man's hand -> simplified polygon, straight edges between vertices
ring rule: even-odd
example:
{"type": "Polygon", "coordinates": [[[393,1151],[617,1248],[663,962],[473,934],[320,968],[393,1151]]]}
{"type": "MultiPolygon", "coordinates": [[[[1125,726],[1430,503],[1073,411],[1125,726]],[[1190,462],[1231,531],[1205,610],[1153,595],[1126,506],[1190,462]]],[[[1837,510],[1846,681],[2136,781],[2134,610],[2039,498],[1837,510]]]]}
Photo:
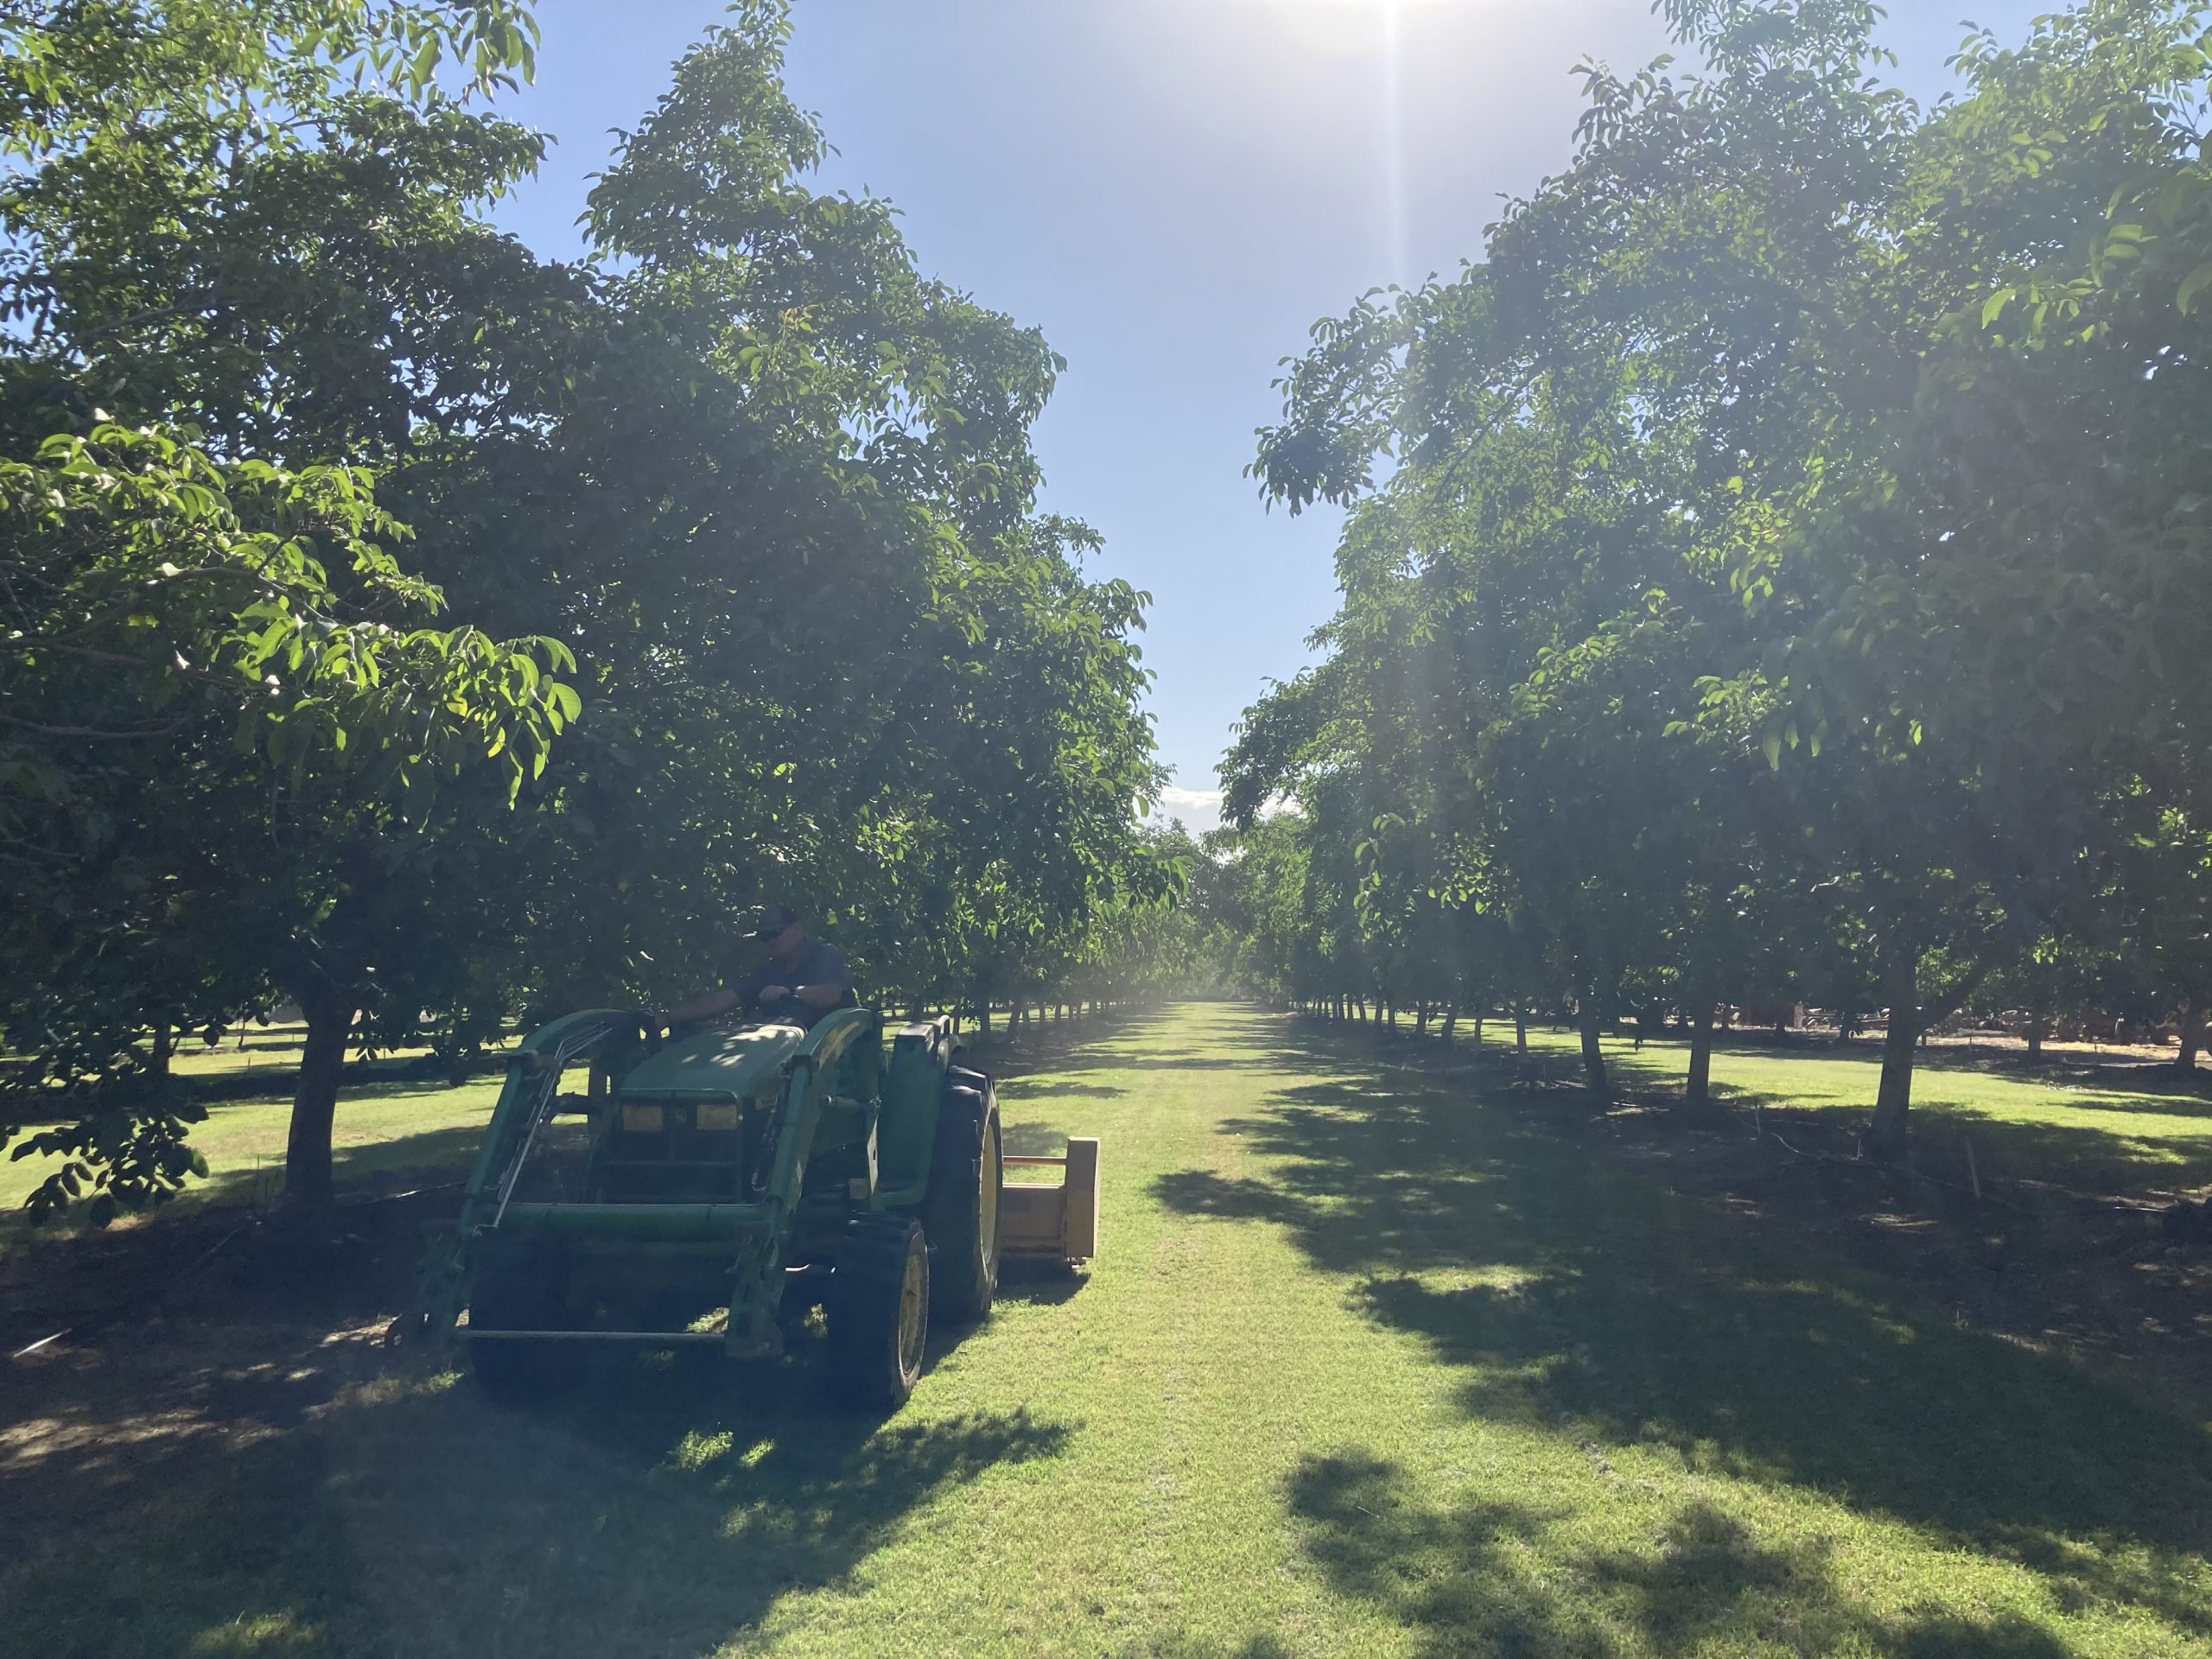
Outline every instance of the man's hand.
{"type": "Polygon", "coordinates": [[[725,989],[706,994],[667,1013],[665,1018],[670,1024],[689,1024],[712,1018],[737,1007],[739,1000],[734,992],[725,989]]]}
{"type": "Polygon", "coordinates": [[[766,985],[762,987],[757,995],[756,1001],[764,1006],[781,1002],[791,995],[790,988],[779,985],[766,985]]]}

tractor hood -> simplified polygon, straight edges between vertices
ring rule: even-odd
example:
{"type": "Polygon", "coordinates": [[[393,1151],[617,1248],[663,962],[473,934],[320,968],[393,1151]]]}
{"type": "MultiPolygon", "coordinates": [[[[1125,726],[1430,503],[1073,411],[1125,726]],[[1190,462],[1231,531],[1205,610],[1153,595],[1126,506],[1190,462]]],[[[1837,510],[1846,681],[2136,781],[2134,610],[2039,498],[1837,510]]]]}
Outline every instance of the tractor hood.
{"type": "Polygon", "coordinates": [[[796,1025],[762,1025],[734,1028],[715,1028],[672,1042],[632,1069],[620,1080],[616,1093],[626,1098],[645,1096],[725,1096],[743,1100],[778,1092],[778,1068],[804,1043],[806,1033],[796,1025]]]}

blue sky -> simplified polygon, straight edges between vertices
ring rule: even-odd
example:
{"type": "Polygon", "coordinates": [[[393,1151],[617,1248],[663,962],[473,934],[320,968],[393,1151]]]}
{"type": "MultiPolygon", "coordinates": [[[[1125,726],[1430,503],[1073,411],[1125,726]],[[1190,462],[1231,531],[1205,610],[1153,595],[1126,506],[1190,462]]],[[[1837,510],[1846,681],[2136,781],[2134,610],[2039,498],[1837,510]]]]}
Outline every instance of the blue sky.
{"type": "MultiPolygon", "coordinates": [[[[1154,595],[1145,646],[1163,760],[1176,771],[1168,806],[1196,828],[1212,823],[1213,770],[1241,709],[1309,658],[1305,637],[1332,613],[1334,514],[1267,512],[1241,471],[1278,401],[1269,385],[1313,322],[1376,285],[1416,280],[1476,256],[1500,201],[1564,164],[1578,107],[1570,69],[1585,56],[1632,68],[1666,48],[1643,0],[798,0],[788,81],[839,149],[823,181],[893,200],[923,269],[1043,330],[1070,365],[1036,435],[1052,508],[1088,519],[1108,538],[1100,566],[1154,595]]],[[[669,64],[723,10],[719,0],[538,0],[543,37],[536,82],[505,107],[558,139],[542,175],[499,207],[498,219],[544,255],[571,255],[588,176],[606,163],[609,128],[633,125],[664,87],[669,64]]],[[[1923,99],[1942,91],[1965,10],[2011,40],[2054,0],[1893,0],[1887,38],[1902,60],[1896,79],[1923,99]]]]}

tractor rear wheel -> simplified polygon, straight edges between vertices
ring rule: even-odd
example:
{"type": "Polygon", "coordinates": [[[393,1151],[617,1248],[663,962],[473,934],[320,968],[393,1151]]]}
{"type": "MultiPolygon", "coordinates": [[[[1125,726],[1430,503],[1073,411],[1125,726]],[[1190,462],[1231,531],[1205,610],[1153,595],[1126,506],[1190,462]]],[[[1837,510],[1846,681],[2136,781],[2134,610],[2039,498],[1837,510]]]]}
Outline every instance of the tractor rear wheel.
{"type": "MultiPolygon", "coordinates": [[[[470,1331],[556,1330],[562,1324],[563,1263],[535,1249],[484,1263],[469,1294],[470,1331]]],[[[586,1357],[582,1344],[572,1341],[499,1338],[468,1342],[471,1369],[481,1389],[493,1397],[513,1401],[540,1399],[569,1389],[582,1378],[586,1357]]]]}
{"type": "Polygon", "coordinates": [[[1002,1143],[994,1091],[988,1080],[975,1074],[982,1087],[948,1086],[942,1096],[931,1163],[920,1216],[933,1253],[933,1313],[949,1324],[965,1324],[984,1317],[995,1300],[1000,1268],[999,1220],[1003,1189],[1002,1143]]]}
{"type": "Polygon", "coordinates": [[[855,1218],[838,1254],[825,1305],[832,1386],[847,1404],[861,1409],[889,1413],[904,1405],[918,1381],[927,1336],[931,1274],[927,1244],[921,1225],[906,1212],[880,1212],[855,1218]]]}

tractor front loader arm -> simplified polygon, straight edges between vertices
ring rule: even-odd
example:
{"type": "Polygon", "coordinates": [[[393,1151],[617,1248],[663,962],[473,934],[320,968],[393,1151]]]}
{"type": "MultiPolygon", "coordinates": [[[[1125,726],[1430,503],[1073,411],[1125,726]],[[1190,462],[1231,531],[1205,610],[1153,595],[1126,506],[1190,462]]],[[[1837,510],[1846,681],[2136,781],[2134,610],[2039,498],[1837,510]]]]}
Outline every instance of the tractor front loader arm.
{"type": "Polygon", "coordinates": [[[741,1232],[733,1275],[726,1349],[732,1357],[771,1358],[781,1351],[781,1333],[776,1319],[781,1299],[786,1242],[822,1114],[823,1099],[817,1055],[810,1047],[793,1055],[784,1065],[782,1090],[769,1169],[755,1220],[741,1232]]]}
{"type": "Polygon", "coordinates": [[[637,1010],[590,1010],[563,1017],[536,1031],[509,1056],[505,1084],[493,1114],[455,1223],[435,1229],[418,1268],[415,1300],[389,1334],[389,1339],[450,1337],[466,1300],[473,1243],[480,1232],[497,1226],[539,1128],[556,1109],[561,1077],[569,1064],[590,1058],[614,1038],[641,1036],[649,1027],[637,1010]]]}
{"type": "Polygon", "coordinates": [[[829,1097],[851,1053],[880,1048],[880,1018],[868,1009],[833,1011],[817,1024],[804,1045],[785,1061],[776,1131],[757,1218],[741,1234],[734,1268],[726,1347],[733,1357],[767,1357],[781,1351],[781,1332],[776,1319],[785,1284],[784,1270],[809,1164],[814,1154],[829,1097]]]}

